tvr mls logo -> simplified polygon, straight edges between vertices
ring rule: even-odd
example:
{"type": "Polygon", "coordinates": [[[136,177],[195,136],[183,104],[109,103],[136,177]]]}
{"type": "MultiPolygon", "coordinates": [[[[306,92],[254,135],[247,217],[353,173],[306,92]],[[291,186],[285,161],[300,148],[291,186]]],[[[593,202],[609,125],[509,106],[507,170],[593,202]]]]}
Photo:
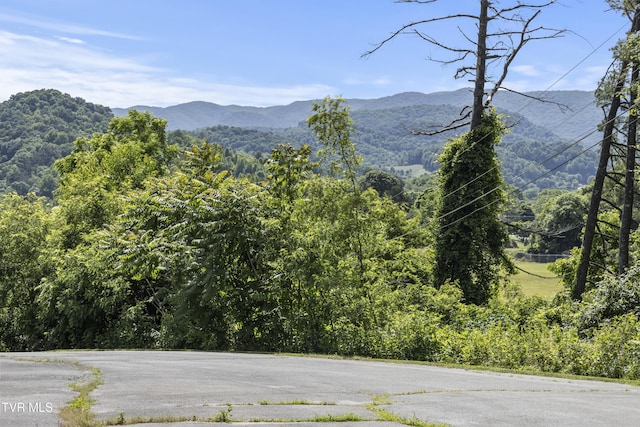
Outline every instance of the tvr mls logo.
{"type": "Polygon", "coordinates": [[[54,409],[53,403],[49,402],[0,402],[1,407],[3,412],[20,413],[52,413],[54,409]]]}

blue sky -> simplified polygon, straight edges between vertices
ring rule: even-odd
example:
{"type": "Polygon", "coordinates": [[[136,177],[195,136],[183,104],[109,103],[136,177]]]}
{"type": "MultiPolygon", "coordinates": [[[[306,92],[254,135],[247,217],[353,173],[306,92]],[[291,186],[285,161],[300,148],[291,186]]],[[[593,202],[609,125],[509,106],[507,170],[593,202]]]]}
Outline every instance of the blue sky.
{"type": "MultiPolygon", "coordinates": [[[[411,36],[400,37],[364,60],[361,55],[403,25],[415,21],[462,11],[476,13],[478,0],[443,0],[430,4],[407,4],[386,0],[68,0],[3,0],[0,6],[0,102],[15,93],[42,88],[54,88],[89,101],[113,107],[140,105],[167,106],[197,100],[228,104],[264,106],[286,104],[296,101],[339,95],[349,98],[377,98],[407,91],[430,92],[451,90],[471,85],[468,81],[454,80],[455,66],[444,67],[427,58],[450,59],[446,54],[411,36]]],[[[546,9],[536,21],[539,25],[570,30],[563,38],[528,44],[514,63],[506,87],[523,91],[549,89],[563,90],[568,89],[593,90],[611,61],[610,49],[629,27],[628,20],[608,10],[605,0],[560,0],[559,4],[546,9]],[[580,65],[566,77],[560,78],[582,61],[580,65]]],[[[456,43],[459,33],[451,22],[444,26],[420,27],[423,31],[445,42],[456,43]]],[[[513,4],[512,0],[502,0],[502,5],[513,4]]]]}

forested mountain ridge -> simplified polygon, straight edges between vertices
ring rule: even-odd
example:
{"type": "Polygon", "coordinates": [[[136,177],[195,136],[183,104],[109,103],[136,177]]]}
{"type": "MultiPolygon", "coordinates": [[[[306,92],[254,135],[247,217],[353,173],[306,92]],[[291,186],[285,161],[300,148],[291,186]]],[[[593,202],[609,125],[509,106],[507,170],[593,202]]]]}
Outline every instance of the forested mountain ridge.
{"type": "MultiPolygon", "coordinates": [[[[507,117],[511,129],[498,149],[506,181],[534,194],[541,189],[548,188],[574,189],[589,182],[596,169],[596,153],[592,151],[580,154],[585,146],[596,143],[602,135],[594,130],[602,119],[602,112],[597,108],[593,93],[585,91],[562,91],[530,92],[523,95],[502,91],[495,96],[493,103],[499,111],[507,117]],[[561,151],[559,156],[548,159],[561,151]]],[[[443,127],[459,116],[461,109],[471,102],[471,89],[461,89],[454,91],[430,93],[409,92],[376,99],[348,99],[357,132],[353,138],[367,165],[397,171],[397,166],[422,165],[426,171],[438,170],[437,158],[448,138],[455,136],[456,131],[434,136],[415,135],[415,131],[430,131],[443,127]]],[[[295,102],[285,106],[262,107],[222,106],[205,102],[195,102],[164,108],[139,106],[134,108],[149,111],[156,116],[168,119],[168,129],[197,130],[193,134],[214,142],[221,138],[226,140],[233,149],[253,153],[268,153],[281,136],[299,145],[306,143],[313,145],[314,141],[304,121],[310,113],[313,100],[295,102]],[[228,131],[224,127],[237,127],[268,131],[253,140],[227,139],[228,131]]],[[[127,109],[114,109],[114,115],[119,116],[126,114],[127,109]]]]}
{"type": "MultiPolygon", "coordinates": [[[[365,166],[388,170],[400,174],[398,166],[421,165],[425,171],[433,172],[440,168],[437,159],[448,139],[456,136],[456,131],[431,136],[414,134],[414,130],[431,130],[443,127],[459,112],[459,108],[449,105],[431,105],[427,104],[374,110],[356,110],[351,114],[355,124],[354,140],[358,151],[365,159],[365,166]]],[[[524,117],[504,111],[507,122],[512,128],[497,148],[503,169],[505,180],[533,196],[541,189],[550,188],[574,189],[588,183],[596,168],[598,155],[594,150],[581,153],[584,149],[583,144],[576,144],[555,134],[546,128],[532,123],[524,117]],[[561,154],[549,160],[556,152],[561,154]]],[[[267,154],[279,143],[288,143],[295,146],[306,144],[315,146],[315,139],[304,122],[295,127],[265,131],[220,125],[186,132],[192,136],[221,144],[234,150],[256,155],[267,154]]]]}
{"type": "MultiPolygon", "coordinates": [[[[105,131],[113,115],[108,107],[93,104],[55,90],[39,90],[15,95],[0,105],[0,192],[12,189],[23,195],[30,191],[50,197],[56,185],[56,175],[51,166],[55,160],[69,154],[77,137],[105,131]]],[[[468,90],[430,94],[406,93],[378,99],[349,101],[356,130],[353,138],[358,150],[365,158],[364,166],[384,169],[401,174],[398,166],[422,165],[427,172],[438,170],[437,158],[448,138],[455,136],[456,131],[434,136],[414,135],[416,130],[431,130],[444,126],[459,114],[460,108],[467,100],[468,90]]],[[[513,126],[498,148],[506,181],[534,195],[543,188],[562,188],[573,189],[588,182],[596,166],[595,152],[580,153],[582,144],[575,145],[544,165],[545,160],[574,142],[558,134],[568,132],[563,125],[552,126],[552,121],[584,118],[591,95],[586,92],[568,92],[550,92],[544,95],[554,102],[565,103],[575,111],[580,107],[583,115],[562,116],[557,105],[536,103],[525,97],[522,104],[511,104],[515,110],[532,112],[534,119],[551,125],[541,126],[523,114],[500,108],[513,126]],[[564,162],[568,164],[551,171],[564,162]],[[545,106],[532,108],[533,104],[545,106]]],[[[164,109],[137,107],[173,123],[186,123],[185,128],[218,121],[228,123],[187,131],[183,130],[170,132],[168,138],[184,147],[190,145],[195,138],[220,144],[227,148],[254,156],[268,155],[280,142],[297,146],[307,143],[314,146],[315,140],[304,120],[311,112],[312,101],[299,101],[286,106],[264,108],[231,106],[225,107],[203,102],[194,102],[164,109]]],[[[581,134],[598,123],[598,119],[592,118],[581,125],[581,134]]],[[[514,94],[500,93],[498,99],[514,98],[514,94]]],[[[117,117],[125,110],[114,109],[117,117]]]]}
{"type": "Polygon", "coordinates": [[[14,190],[22,194],[30,191],[49,196],[56,185],[56,176],[51,167],[54,161],[69,154],[73,146],[73,141],[82,136],[88,137],[97,132],[104,132],[113,116],[108,107],[90,103],[80,98],[75,98],[52,89],[44,89],[15,94],[7,101],[0,103],[0,192],[14,190]]]}

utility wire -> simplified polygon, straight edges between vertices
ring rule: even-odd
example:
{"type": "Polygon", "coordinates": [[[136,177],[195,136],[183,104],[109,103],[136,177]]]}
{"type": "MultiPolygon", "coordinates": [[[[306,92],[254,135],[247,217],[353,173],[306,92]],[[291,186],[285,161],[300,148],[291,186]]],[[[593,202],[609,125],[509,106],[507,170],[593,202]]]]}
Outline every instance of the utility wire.
{"type": "MultiPolygon", "coordinates": [[[[618,29],[606,39],[593,49],[583,58],[544,90],[541,95],[543,95],[550,91],[553,87],[564,79],[596,52],[600,49],[626,27],[626,23],[618,29]]],[[[597,131],[595,130],[578,139],[574,143],[570,144],[541,162],[533,162],[543,165],[579,143],[597,131]]],[[[496,166],[475,177],[456,189],[442,196],[442,200],[462,190],[498,167],[496,166]]],[[[553,131],[558,128],[576,116],[580,112],[591,105],[590,102],[574,112],[574,114],[566,118],[555,126],[549,130],[553,131]]],[[[477,141],[474,141],[471,145],[461,152],[457,154],[459,157],[484,140],[484,137],[477,141]]],[[[515,114],[519,114],[536,100],[532,99],[518,110],[515,114]]],[[[547,173],[526,184],[527,185],[547,175],[552,171],[557,170],[558,166],[547,173]]],[[[589,150],[583,150],[578,155],[573,157],[569,161],[589,150]]],[[[398,197],[403,191],[400,191],[391,197],[398,197]]],[[[497,190],[493,189],[489,194],[497,190]]],[[[475,199],[470,203],[476,202],[475,199]]],[[[591,145],[590,149],[595,147],[591,145]]],[[[568,162],[563,162],[563,165],[568,162]]]]}
{"type": "MultiPolygon", "coordinates": [[[[605,45],[621,31],[626,27],[626,23],[618,29],[606,39],[593,49],[577,63],[545,89],[540,96],[542,96],[551,90],[551,89],[565,78],[605,45]]],[[[443,200],[463,189],[491,171],[496,168],[493,168],[467,182],[456,189],[442,196],[443,200]]],[[[570,116],[549,130],[553,130],[552,131],[558,128],[576,116],[580,112],[591,105],[590,103],[585,105],[570,116]]],[[[568,146],[564,149],[540,163],[542,165],[559,155],[578,143],[577,142],[568,146]]],[[[468,147],[457,155],[460,156],[470,150],[476,145],[484,140],[484,137],[473,143],[468,147]]],[[[533,103],[535,100],[532,99],[518,110],[515,114],[519,114],[533,103]]],[[[585,138],[582,138],[577,141],[579,142],[585,138]]]]}
{"type": "MultiPolygon", "coordinates": [[[[443,214],[436,218],[432,219],[430,223],[407,232],[393,238],[394,240],[402,238],[418,230],[428,227],[446,217],[454,213],[471,205],[477,201],[503,188],[499,186],[493,188],[461,206],[443,214]]],[[[570,158],[525,183],[525,187],[541,179],[592,149],[602,142],[598,141],[589,146],[570,158]]],[[[439,231],[456,224],[477,213],[501,201],[497,199],[493,201],[477,208],[471,212],[447,224],[441,226],[437,229],[439,231]]],[[[572,145],[576,145],[599,130],[593,129],[575,141],[572,145]]],[[[626,111],[618,114],[612,121],[614,121],[626,114],[626,111]]],[[[517,186],[516,188],[507,193],[511,194],[517,190],[523,190],[517,186]]],[[[640,102],[639,100],[632,106],[638,106],[640,102]]],[[[555,155],[549,158],[553,158],[555,155]]]]}

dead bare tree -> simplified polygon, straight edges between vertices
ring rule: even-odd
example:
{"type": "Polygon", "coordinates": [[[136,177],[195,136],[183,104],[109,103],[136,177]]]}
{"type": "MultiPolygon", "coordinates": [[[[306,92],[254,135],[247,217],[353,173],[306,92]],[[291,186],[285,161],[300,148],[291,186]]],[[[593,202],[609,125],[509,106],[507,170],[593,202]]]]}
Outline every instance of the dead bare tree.
{"type": "MultiPolygon", "coordinates": [[[[414,35],[452,56],[446,60],[429,58],[444,65],[459,65],[454,75],[455,79],[469,79],[474,85],[472,105],[461,112],[461,116],[437,131],[421,133],[428,134],[435,134],[470,126],[471,130],[479,125],[484,110],[490,106],[493,98],[500,89],[509,89],[504,86],[511,64],[526,44],[532,41],[559,37],[567,31],[533,25],[534,21],[546,7],[553,5],[558,0],[548,0],[540,2],[513,1],[511,6],[499,7],[500,2],[491,0],[479,0],[480,10],[478,14],[459,13],[416,21],[403,26],[362,55],[369,56],[397,37],[407,35],[414,35]],[[435,37],[421,30],[422,27],[439,22],[450,21],[471,21],[477,33],[475,37],[470,34],[471,30],[456,26],[466,43],[466,46],[451,46],[440,41],[435,37]],[[490,84],[490,91],[485,89],[490,84]]],[[[397,3],[415,3],[424,4],[435,3],[439,0],[398,0],[397,3]]]]}

